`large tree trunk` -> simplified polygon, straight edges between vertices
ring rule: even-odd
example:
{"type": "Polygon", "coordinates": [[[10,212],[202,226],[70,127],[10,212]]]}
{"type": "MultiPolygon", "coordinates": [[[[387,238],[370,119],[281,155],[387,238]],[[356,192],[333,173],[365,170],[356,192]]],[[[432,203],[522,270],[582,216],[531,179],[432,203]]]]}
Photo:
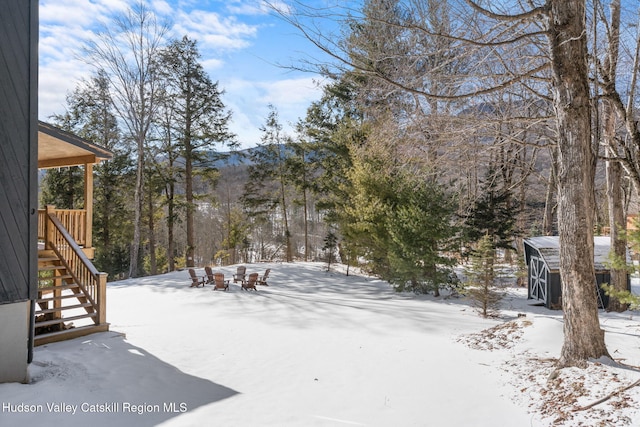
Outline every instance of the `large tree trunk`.
{"type": "MultiPolygon", "coordinates": [[[[167,240],[168,238],[167,250],[168,268],[170,272],[175,270],[175,242],[174,231],[175,217],[174,188],[174,184],[170,182],[167,192],[167,206],[168,211],[167,216],[167,240]]],[[[170,164],[170,170],[173,170],[173,166],[174,165],[170,164]]]]}
{"type": "MultiPolygon", "coordinates": [[[[628,290],[627,271],[624,265],[619,265],[618,263],[626,260],[626,224],[625,201],[624,192],[622,186],[622,168],[620,163],[616,161],[608,161],[606,165],[607,185],[607,194],[609,209],[609,217],[611,244],[611,249],[617,261],[611,269],[610,285],[616,289],[621,291],[628,290]]],[[[607,310],[621,312],[626,310],[627,306],[615,298],[610,298],[607,310]]]]}
{"type": "Polygon", "coordinates": [[[554,101],[558,122],[558,222],[560,241],[560,270],[562,285],[562,305],[564,312],[564,340],[559,366],[581,366],[589,359],[608,355],[604,340],[604,331],[600,329],[596,292],[593,231],[595,198],[594,193],[594,182],[596,158],[591,141],[590,116],[590,97],[588,81],[586,32],[586,9],[585,0],[552,0],[549,26],[554,88],[554,101]]]}
{"type": "MultiPolygon", "coordinates": [[[[305,247],[304,254],[304,262],[309,261],[310,248],[309,247],[309,231],[308,210],[307,189],[303,188],[303,204],[304,226],[304,243],[305,247]]],[[[306,184],[306,179],[305,182],[306,184]]]]}
{"type": "Polygon", "coordinates": [[[556,205],[557,201],[556,197],[557,183],[556,177],[557,161],[557,154],[555,151],[551,153],[551,166],[549,172],[545,197],[545,207],[542,227],[543,229],[543,235],[549,236],[554,235],[554,214],[556,210],[556,205]]]}
{"type": "MultiPolygon", "coordinates": [[[[627,249],[625,196],[622,184],[623,178],[622,165],[616,160],[606,161],[606,178],[611,248],[616,261],[611,269],[610,285],[621,291],[628,290],[626,266],[619,263],[626,263],[626,253],[627,249]]],[[[614,150],[615,144],[615,113],[611,100],[605,99],[603,103],[603,136],[608,156],[617,157],[614,150]]],[[[626,310],[627,306],[615,298],[610,298],[607,310],[621,312],[626,310]]]]}
{"type": "MultiPolygon", "coordinates": [[[[195,267],[195,237],[194,218],[196,207],[194,203],[193,188],[193,149],[191,137],[191,117],[186,117],[185,126],[184,148],[185,158],[185,184],[186,214],[186,231],[187,237],[186,260],[186,267],[195,267]]],[[[186,107],[187,114],[191,111],[191,107],[186,107]]],[[[187,99],[187,105],[190,105],[189,99],[187,99]]]]}
{"type": "Polygon", "coordinates": [[[138,262],[141,238],[141,229],[143,205],[143,195],[144,181],[143,177],[144,165],[144,138],[140,135],[137,144],[137,158],[136,183],[134,195],[134,223],[133,240],[131,244],[130,260],[129,277],[138,277],[139,271],[138,266],[138,262]]]}
{"type": "MultiPolygon", "coordinates": [[[[622,164],[618,161],[606,161],[606,178],[611,244],[612,251],[618,262],[612,267],[610,284],[617,290],[621,291],[628,290],[626,263],[626,218],[625,193],[622,186],[623,178],[622,164]]],[[[621,12],[620,7],[620,0],[613,0],[610,5],[611,19],[607,56],[603,62],[604,78],[610,89],[604,92],[615,91],[616,74],[619,51],[620,21],[621,12]]],[[[618,155],[616,147],[616,113],[614,101],[608,98],[603,99],[603,140],[607,156],[615,159],[618,155]]],[[[608,310],[620,312],[625,311],[627,306],[615,298],[611,298],[608,305],[608,310]]]]}
{"type": "Polygon", "coordinates": [[[191,162],[185,155],[185,188],[186,210],[186,235],[187,244],[186,253],[186,267],[195,267],[194,255],[195,257],[195,236],[194,221],[195,205],[193,201],[193,175],[191,162]]]}
{"type": "Polygon", "coordinates": [[[148,206],[148,226],[149,234],[148,238],[149,244],[149,275],[156,275],[158,271],[157,267],[156,250],[155,225],[154,212],[155,214],[153,195],[153,190],[149,185],[148,206]]]}

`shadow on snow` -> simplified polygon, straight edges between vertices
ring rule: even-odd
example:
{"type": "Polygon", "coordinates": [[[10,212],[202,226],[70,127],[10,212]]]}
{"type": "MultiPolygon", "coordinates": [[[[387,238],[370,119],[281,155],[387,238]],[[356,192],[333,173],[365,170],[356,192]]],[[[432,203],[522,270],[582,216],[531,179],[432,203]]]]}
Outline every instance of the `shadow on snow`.
{"type": "Polygon", "coordinates": [[[6,413],[1,417],[12,425],[33,426],[106,426],[131,425],[150,427],[195,410],[199,407],[236,395],[235,391],[207,380],[187,374],[164,362],[148,352],[127,342],[123,335],[112,332],[105,332],[86,337],[36,348],[33,362],[30,368],[31,384],[5,384],[0,386],[0,395],[4,404],[18,405],[23,403],[43,411],[30,413],[6,413]],[[65,405],[70,410],[62,412],[55,412],[65,405]],[[71,410],[75,406],[75,415],[71,410]]]}

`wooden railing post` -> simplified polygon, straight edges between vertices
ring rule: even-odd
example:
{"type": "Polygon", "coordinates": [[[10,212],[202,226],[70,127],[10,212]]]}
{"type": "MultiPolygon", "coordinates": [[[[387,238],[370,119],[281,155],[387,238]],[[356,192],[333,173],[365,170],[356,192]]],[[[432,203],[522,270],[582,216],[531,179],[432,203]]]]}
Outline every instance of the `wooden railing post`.
{"type": "Polygon", "coordinates": [[[86,213],[84,228],[85,233],[84,238],[84,246],[88,248],[92,248],[93,202],[93,164],[89,163],[85,164],[84,197],[84,209],[86,213]]]}
{"type": "Polygon", "coordinates": [[[106,323],[106,297],[107,279],[108,273],[99,273],[97,279],[97,290],[96,294],[97,300],[97,313],[96,322],[98,325],[106,323]]]}
{"type": "Polygon", "coordinates": [[[47,205],[45,208],[46,213],[45,216],[45,249],[51,249],[51,244],[54,239],[54,228],[50,221],[50,215],[55,214],[55,206],[51,205],[47,205]]]}

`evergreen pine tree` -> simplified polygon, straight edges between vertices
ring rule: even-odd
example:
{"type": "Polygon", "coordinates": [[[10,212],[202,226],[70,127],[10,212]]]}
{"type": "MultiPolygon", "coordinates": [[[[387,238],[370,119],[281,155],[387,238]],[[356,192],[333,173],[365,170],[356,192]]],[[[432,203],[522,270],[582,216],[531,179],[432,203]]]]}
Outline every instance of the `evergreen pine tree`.
{"type": "Polygon", "coordinates": [[[515,236],[515,230],[517,210],[514,206],[511,192],[506,188],[500,186],[492,170],[489,170],[484,183],[480,191],[481,195],[474,203],[469,213],[465,218],[465,240],[472,244],[479,241],[484,235],[489,235],[495,248],[501,248],[507,250],[513,250],[512,243],[515,236]]]}
{"type": "Polygon", "coordinates": [[[196,232],[194,222],[197,195],[194,189],[195,176],[199,173],[205,174],[211,173],[204,161],[206,156],[216,157],[215,146],[221,144],[233,148],[237,145],[234,134],[228,128],[232,113],[227,110],[222,100],[223,91],[219,87],[218,82],[213,82],[200,62],[200,54],[197,47],[197,42],[185,36],[179,40],[173,40],[159,55],[159,73],[165,86],[163,96],[164,108],[171,108],[172,118],[170,122],[175,145],[167,147],[171,149],[177,148],[184,160],[184,177],[186,209],[186,228],[187,248],[186,259],[188,268],[194,266],[195,258],[196,232]]]}
{"type": "Polygon", "coordinates": [[[49,169],[46,171],[41,184],[41,202],[42,206],[51,205],[59,209],[81,209],[84,205],[84,174],[81,168],[77,166],[49,169]]]}
{"type": "Polygon", "coordinates": [[[264,126],[261,127],[262,135],[262,142],[252,151],[250,156],[251,164],[248,169],[249,179],[244,189],[243,202],[251,215],[257,218],[264,217],[272,213],[275,208],[279,207],[282,220],[282,235],[278,237],[283,241],[285,249],[285,260],[290,263],[293,259],[293,249],[289,224],[289,215],[288,208],[290,200],[289,189],[292,180],[286,168],[287,158],[293,155],[287,143],[289,139],[282,131],[283,126],[280,122],[278,113],[274,105],[269,105],[269,112],[264,126]]]}
{"type": "Polygon", "coordinates": [[[330,271],[336,248],[338,239],[336,234],[331,229],[327,234],[324,239],[324,245],[322,249],[327,253],[327,271],[330,271]]]}
{"type": "Polygon", "coordinates": [[[502,296],[495,288],[495,270],[494,268],[495,256],[494,244],[490,235],[486,234],[479,241],[476,249],[471,256],[471,263],[466,273],[468,278],[469,294],[477,311],[484,317],[495,315],[502,296]]]}
{"type": "Polygon", "coordinates": [[[457,230],[452,221],[456,206],[453,199],[437,182],[407,174],[399,174],[394,183],[394,187],[398,196],[397,204],[389,209],[388,229],[390,236],[388,251],[392,282],[400,289],[408,285],[415,292],[421,293],[432,292],[438,297],[441,286],[447,284],[455,260],[446,254],[454,251],[457,234],[457,230]]]}
{"type": "MultiPolygon", "coordinates": [[[[110,82],[103,71],[99,71],[87,81],[81,81],[72,93],[67,96],[67,109],[65,113],[53,117],[58,125],[91,142],[113,151],[113,158],[94,166],[94,192],[93,245],[95,249],[94,265],[101,271],[108,273],[110,280],[126,273],[129,268],[130,245],[132,240],[132,208],[128,195],[133,192],[134,173],[130,153],[126,148],[119,131],[110,93],[110,82]]],[[[54,204],[60,208],[77,208],[85,205],[76,200],[74,206],[61,204],[58,200],[51,201],[46,195],[50,188],[46,182],[43,188],[43,203],[54,204]]],[[[77,166],[77,180],[79,187],[74,193],[79,197],[83,197],[83,173],[77,166]]],[[[58,185],[67,181],[58,181],[59,175],[55,180],[58,185]]],[[[54,181],[53,174],[45,179],[54,181]]]]}

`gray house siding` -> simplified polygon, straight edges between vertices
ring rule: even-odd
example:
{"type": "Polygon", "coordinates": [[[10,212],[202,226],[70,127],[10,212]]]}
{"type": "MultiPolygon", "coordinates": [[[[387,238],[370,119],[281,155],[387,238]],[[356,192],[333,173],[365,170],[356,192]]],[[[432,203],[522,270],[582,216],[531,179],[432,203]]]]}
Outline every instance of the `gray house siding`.
{"type": "Polygon", "coordinates": [[[0,382],[28,382],[28,364],[33,356],[33,309],[37,288],[37,72],[38,0],[2,0],[0,18],[0,276],[0,382]]]}
{"type": "Polygon", "coordinates": [[[3,10],[0,16],[0,100],[0,185],[0,304],[29,300],[35,296],[37,268],[37,123],[37,1],[25,0],[3,0],[2,5],[3,10]]]}

